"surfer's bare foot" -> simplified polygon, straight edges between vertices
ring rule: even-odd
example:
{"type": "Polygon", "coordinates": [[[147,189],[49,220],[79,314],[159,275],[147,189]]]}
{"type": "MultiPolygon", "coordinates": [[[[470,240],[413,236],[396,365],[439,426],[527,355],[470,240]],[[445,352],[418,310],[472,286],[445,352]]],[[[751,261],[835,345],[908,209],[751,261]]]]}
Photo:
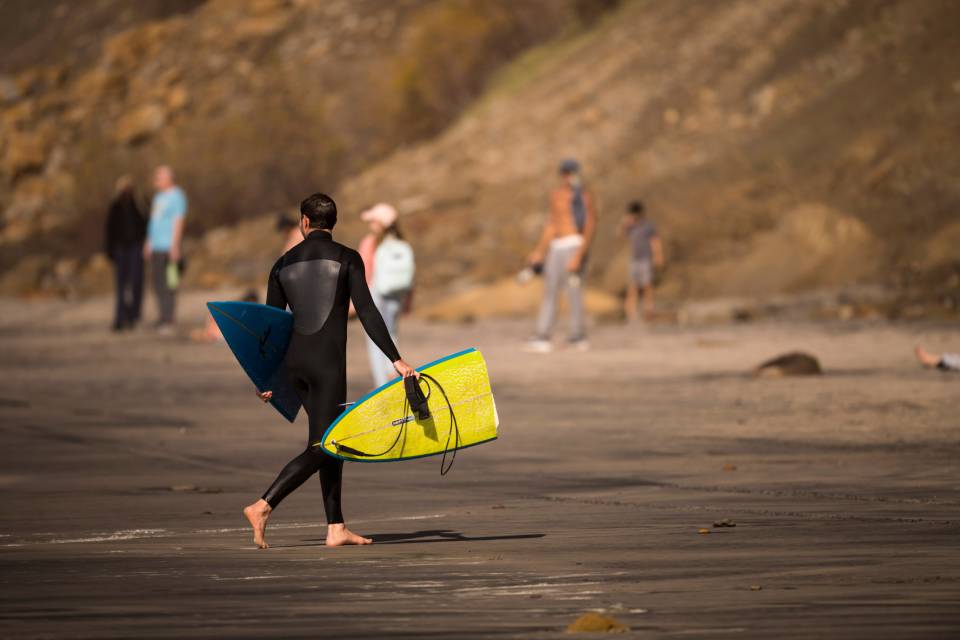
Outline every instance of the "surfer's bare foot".
{"type": "Polygon", "coordinates": [[[372,539],[360,536],[350,531],[343,523],[328,525],[326,541],[326,546],[359,545],[368,545],[373,543],[372,539]]]}
{"type": "Polygon", "coordinates": [[[940,356],[929,352],[922,348],[918,344],[915,348],[915,356],[920,363],[926,367],[932,368],[937,366],[940,360],[940,356]]]}
{"type": "Polygon", "coordinates": [[[265,549],[269,547],[265,541],[265,531],[268,519],[272,510],[269,504],[265,500],[261,499],[255,503],[244,508],[243,513],[250,523],[253,529],[255,545],[261,549],[265,549]]]}

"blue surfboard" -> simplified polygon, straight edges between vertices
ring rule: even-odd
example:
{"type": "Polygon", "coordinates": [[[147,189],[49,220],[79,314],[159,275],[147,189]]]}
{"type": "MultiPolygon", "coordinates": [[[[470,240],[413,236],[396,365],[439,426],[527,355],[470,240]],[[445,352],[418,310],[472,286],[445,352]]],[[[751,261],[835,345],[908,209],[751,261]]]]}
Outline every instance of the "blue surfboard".
{"type": "Polygon", "coordinates": [[[270,306],[249,302],[225,301],[207,303],[208,309],[242,368],[259,391],[273,390],[273,396],[270,402],[273,407],[290,422],[294,421],[301,405],[300,400],[289,381],[284,361],[293,326],[293,313],[270,306]]]}

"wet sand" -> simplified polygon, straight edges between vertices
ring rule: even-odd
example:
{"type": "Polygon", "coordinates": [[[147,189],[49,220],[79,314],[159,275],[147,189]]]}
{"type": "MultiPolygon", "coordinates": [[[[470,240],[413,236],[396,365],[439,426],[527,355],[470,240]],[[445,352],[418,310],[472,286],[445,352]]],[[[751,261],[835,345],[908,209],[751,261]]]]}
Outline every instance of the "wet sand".
{"type": "MultiPolygon", "coordinates": [[[[305,444],[305,424],[289,425],[259,402],[226,348],[140,333],[112,336],[106,331],[108,303],[3,303],[0,313],[0,430],[4,508],[0,521],[0,614],[8,637],[475,637],[556,638],[585,611],[602,611],[631,627],[636,637],[955,637],[960,630],[960,475],[960,376],[921,370],[912,359],[913,343],[960,349],[960,328],[934,325],[844,324],[754,324],[698,328],[598,326],[590,353],[524,354],[518,349],[529,323],[503,321],[465,327],[406,322],[400,348],[410,362],[423,362],[467,346],[480,346],[489,361],[502,424],[500,441],[461,452],[449,477],[439,477],[439,458],[396,464],[350,464],[346,470],[345,512],[352,527],[377,541],[372,547],[326,549],[318,480],[309,482],[277,509],[267,533],[271,550],[255,550],[240,511],[305,444]],[[755,381],[744,373],[764,358],[797,348],[819,355],[827,376],[755,381]],[[735,520],[736,528],[712,528],[713,521],[735,520]]],[[[351,325],[349,363],[351,399],[367,390],[369,379],[359,326],[351,325]]],[[[198,294],[181,315],[185,322],[202,320],[198,294]]]]}

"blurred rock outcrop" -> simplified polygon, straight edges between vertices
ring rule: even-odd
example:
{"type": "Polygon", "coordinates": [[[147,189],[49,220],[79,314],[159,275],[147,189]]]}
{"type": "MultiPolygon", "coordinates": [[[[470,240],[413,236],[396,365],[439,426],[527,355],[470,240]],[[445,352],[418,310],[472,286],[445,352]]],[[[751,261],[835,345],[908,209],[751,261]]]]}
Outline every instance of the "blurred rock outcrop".
{"type": "Polygon", "coordinates": [[[394,202],[418,254],[419,302],[425,308],[475,288],[499,287],[520,268],[542,224],[545,200],[560,157],[577,156],[600,203],[602,220],[591,256],[589,282],[614,300],[626,286],[626,251],[615,224],[628,200],[641,197],[661,230],[668,251],[660,300],[756,296],[878,285],[893,293],[886,309],[955,310],[960,299],[960,254],[955,226],[960,205],[960,153],[953,142],[960,117],[960,81],[954,61],[960,57],[960,5],[949,0],[702,2],[461,1],[214,0],[106,35],[96,55],[3,71],[0,82],[0,263],[4,291],[22,290],[24,282],[57,282],[52,269],[59,258],[75,259],[79,275],[98,246],[101,220],[115,175],[131,170],[144,185],[149,168],[160,161],[174,165],[191,198],[189,284],[259,283],[282,241],[269,231],[273,216],[316,188],[334,192],[343,211],[339,237],[354,243],[363,231],[355,212],[379,200],[394,202]]]}
{"type": "MultiPolygon", "coordinates": [[[[64,2],[0,5],[0,45],[5,55],[0,82],[0,266],[7,293],[64,280],[53,274],[58,257],[75,260],[77,281],[101,243],[102,221],[115,179],[123,173],[133,173],[143,192],[149,191],[149,170],[160,162],[172,165],[190,197],[191,211],[187,231],[194,243],[206,231],[281,208],[318,188],[334,191],[338,181],[399,147],[441,130],[472,102],[493,72],[525,47],[583,27],[576,0],[475,1],[289,0],[146,0],[136,6],[117,0],[89,0],[87,14],[64,2]],[[31,31],[17,32],[9,21],[18,21],[31,31]],[[46,267],[37,268],[37,255],[47,255],[46,267]]],[[[221,254],[217,268],[203,276],[209,281],[232,260],[221,254]]]]}

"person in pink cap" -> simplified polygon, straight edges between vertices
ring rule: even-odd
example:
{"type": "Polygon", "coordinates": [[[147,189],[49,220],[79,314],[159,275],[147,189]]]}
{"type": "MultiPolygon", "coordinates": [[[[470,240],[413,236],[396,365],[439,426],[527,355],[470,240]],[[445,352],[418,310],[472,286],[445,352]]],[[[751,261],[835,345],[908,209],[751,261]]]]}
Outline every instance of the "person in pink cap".
{"type": "MultiPolygon", "coordinates": [[[[382,315],[392,338],[396,343],[398,317],[405,306],[412,291],[415,266],[412,247],[404,240],[398,224],[398,212],[392,205],[381,203],[361,213],[361,219],[368,224],[369,232],[360,242],[358,250],[364,264],[367,280],[374,303],[382,315]]],[[[390,381],[396,374],[392,365],[377,346],[368,338],[368,356],[375,386],[379,387],[390,381]]]]}

